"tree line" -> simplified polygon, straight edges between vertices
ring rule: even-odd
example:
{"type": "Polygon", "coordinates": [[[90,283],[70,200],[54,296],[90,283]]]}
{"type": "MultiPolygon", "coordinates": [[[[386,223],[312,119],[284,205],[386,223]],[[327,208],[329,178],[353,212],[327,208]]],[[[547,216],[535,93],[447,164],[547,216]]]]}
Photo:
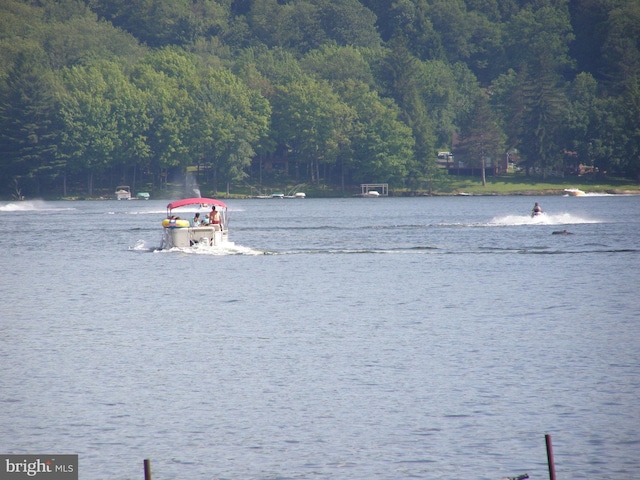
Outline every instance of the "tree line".
{"type": "Polygon", "coordinates": [[[582,165],[594,171],[640,178],[640,0],[273,0],[4,0],[0,9],[0,195],[87,194],[122,183],[162,190],[175,177],[195,169],[200,181],[216,189],[277,179],[336,186],[378,181],[415,190],[430,189],[442,174],[436,163],[438,150],[450,150],[468,166],[481,167],[509,154],[528,175],[568,174],[582,165]]]}

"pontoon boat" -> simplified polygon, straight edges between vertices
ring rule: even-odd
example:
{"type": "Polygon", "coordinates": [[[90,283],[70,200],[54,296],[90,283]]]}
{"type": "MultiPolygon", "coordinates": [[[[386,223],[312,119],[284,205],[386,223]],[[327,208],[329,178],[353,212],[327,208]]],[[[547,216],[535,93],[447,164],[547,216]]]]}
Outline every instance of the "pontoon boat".
{"type": "Polygon", "coordinates": [[[224,202],[214,199],[197,197],[175,201],[167,205],[167,216],[163,221],[163,235],[161,249],[181,248],[197,246],[221,246],[228,242],[228,207],[224,202]],[[189,206],[210,209],[215,206],[220,215],[220,224],[205,224],[197,226],[193,225],[191,221],[178,216],[178,209],[189,206]]]}
{"type": "Polygon", "coordinates": [[[131,200],[131,190],[129,186],[117,186],[116,189],[115,193],[117,200],[131,200]]]}

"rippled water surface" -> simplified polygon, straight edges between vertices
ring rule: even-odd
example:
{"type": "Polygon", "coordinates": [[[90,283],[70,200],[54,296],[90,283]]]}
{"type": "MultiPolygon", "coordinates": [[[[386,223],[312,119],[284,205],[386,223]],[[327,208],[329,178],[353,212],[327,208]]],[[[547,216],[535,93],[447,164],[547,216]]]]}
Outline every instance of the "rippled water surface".
{"type": "Polygon", "coordinates": [[[548,478],[544,434],[552,435],[558,479],[614,479],[638,477],[640,462],[640,196],[589,196],[585,197],[493,197],[255,200],[229,200],[231,248],[215,251],[157,252],[167,201],[41,202],[0,203],[3,308],[0,317],[0,453],[78,453],[82,480],[143,478],[142,459],[150,458],[154,480],[179,479],[495,479],[527,473],[534,479],[548,478]],[[546,215],[532,220],[528,214],[535,200],[541,202],[546,215]]]}

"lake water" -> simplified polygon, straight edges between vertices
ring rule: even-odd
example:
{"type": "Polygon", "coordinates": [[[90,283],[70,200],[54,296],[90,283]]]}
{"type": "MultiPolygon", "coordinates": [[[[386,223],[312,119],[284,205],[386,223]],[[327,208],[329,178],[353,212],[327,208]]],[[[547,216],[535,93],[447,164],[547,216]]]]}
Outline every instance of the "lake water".
{"type": "Polygon", "coordinates": [[[557,479],[638,479],[640,459],[640,196],[489,197],[257,200],[229,200],[231,247],[222,251],[158,252],[167,201],[0,202],[0,220],[4,227],[0,242],[2,309],[0,316],[0,453],[78,454],[81,480],[143,479],[143,459],[150,459],[154,480],[183,479],[325,479],[329,480],[462,479],[492,480],[528,473],[533,480],[549,478],[544,434],[552,435],[557,479]],[[535,200],[541,203],[546,215],[532,220],[528,215],[535,200]],[[552,234],[567,229],[571,235],[552,234]]]}

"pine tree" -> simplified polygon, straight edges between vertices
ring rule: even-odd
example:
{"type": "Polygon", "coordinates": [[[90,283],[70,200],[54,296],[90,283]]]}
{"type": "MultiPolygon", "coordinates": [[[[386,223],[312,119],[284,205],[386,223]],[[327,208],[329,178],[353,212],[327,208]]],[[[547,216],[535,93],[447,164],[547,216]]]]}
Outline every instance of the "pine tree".
{"type": "Polygon", "coordinates": [[[456,155],[464,157],[465,162],[473,166],[480,166],[482,174],[482,184],[486,187],[486,164],[488,159],[496,160],[505,151],[505,136],[498,124],[497,117],[491,109],[486,93],[480,93],[476,98],[472,109],[460,132],[459,143],[456,148],[456,155]]]}

